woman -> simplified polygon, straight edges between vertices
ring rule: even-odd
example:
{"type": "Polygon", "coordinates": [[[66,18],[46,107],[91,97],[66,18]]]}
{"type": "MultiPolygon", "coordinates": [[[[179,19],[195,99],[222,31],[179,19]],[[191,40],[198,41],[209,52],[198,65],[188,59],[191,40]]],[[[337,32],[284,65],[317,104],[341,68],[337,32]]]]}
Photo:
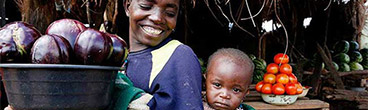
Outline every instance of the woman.
{"type": "MultiPolygon", "coordinates": [[[[129,78],[120,75],[121,80],[117,79],[117,86],[120,82],[120,93],[114,97],[114,109],[126,109],[127,103],[130,103],[128,108],[140,108],[135,105],[148,105],[148,109],[159,110],[190,110],[192,109],[199,110],[203,109],[201,94],[202,82],[200,65],[197,58],[192,49],[176,40],[169,38],[169,36],[175,28],[179,14],[180,6],[184,0],[125,0],[124,5],[126,14],[129,18],[129,39],[130,51],[126,65],[126,74],[129,78]],[[141,96],[141,92],[137,87],[144,90],[145,94],[141,96]],[[135,87],[133,87],[128,84],[132,83],[135,87]],[[131,99],[135,99],[131,103],[131,99]]],[[[147,109],[147,107],[142,108],[147,109]]]]}
{"type": "Polygon", "coordinates": [[[126,15],[129,17],[129,33],[130,53],[128,57],[127,68],[127,75],[132,82],[134,86],[142,89],[154,97],[149,99],[148,105],[150,109],[165,110],[178,110],[182,109],[186,110],[193,109],[203,109],[201,97],[201,72],[200,65],[197,58],[192,49],[176,40],[172,40],[169,36],[175,28],[179,14],[180,6],[184,0],[128,0],[124,3],[126,15]]]}

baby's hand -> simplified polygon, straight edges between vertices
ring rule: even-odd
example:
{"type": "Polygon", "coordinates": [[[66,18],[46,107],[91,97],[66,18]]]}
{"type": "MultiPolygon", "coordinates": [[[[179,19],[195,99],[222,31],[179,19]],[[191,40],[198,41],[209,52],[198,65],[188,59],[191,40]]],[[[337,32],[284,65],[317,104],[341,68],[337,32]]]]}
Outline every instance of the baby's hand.
{"type": "Polygon", "coordinates": [[[5,110],[14,110],[9,104],[8,106],[3,109],[5,110]]]}
{"type": "Polygon", "coordinates": [[[134,100],[129,104],[128,109],[129,110],[149,110],[149,106],[147,105],[150,100],[151,100],[153,96],[147,93],[143,93],[145,94],[143,95],[139,98],[134,100]]]}

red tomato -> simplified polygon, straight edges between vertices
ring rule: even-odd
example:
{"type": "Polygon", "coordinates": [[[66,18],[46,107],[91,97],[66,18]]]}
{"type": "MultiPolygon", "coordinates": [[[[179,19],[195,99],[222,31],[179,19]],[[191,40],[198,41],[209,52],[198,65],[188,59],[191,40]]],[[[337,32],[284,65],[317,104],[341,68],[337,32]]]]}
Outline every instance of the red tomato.
{"type": "Polygon", "coordinates": [[[264,83],[268,83],[273,84],[276,82],[276,76],[274,74],[266,73],[263,78],[264,83]]]}
{"type": "Polygon", "coordinates": [[[297,86],[296,88],[295,84],[291,83],[287,83],[285,86],[285,90],[287,94],[291,95],[295,95],[297,90],[297,86]]]}
{"type": "Polygon", "coordinates": [[[281,53],[279,53],[275,55],[274,58],[274,63],[279,64],[281,63],[282,64],[288,63],[289,62],[289,58],[288,55],[281,53]]]}
{"type": "Polygon", "coordinates": [[[272,88],[272,93],[277,95],[281,95],[285,93],[285,89],[284,85],[280,83],[277,83],[273,85],[272,88]]]}
{"type": "Polygon", "coordinates": [[[282,74],[278,74],[276,77],[276,81],[277,83],[286,84],[289,82],[289,78],[288,75],[281,73],[282,74]]]}
{"type": "Polygon", "coordinates": [[[297,89],[296,90],[296,94],[301,94],[303,92],[303,88],[301,84],[299,83],[295,83],[295,85],[297,89]]]}
{"type": "Polygon", "coordinates": [[[292,67],[288,64],[282,64],[280,67],[280,71],[279,69],[280,73],[291,74],[292,72],[292,67]]]}
{"type": "Polygon", "coordinates": [[[261,91],[262,93],[267,94],[272,94],[272,84],[266,83],[265,83],[262,88],[261,91]]]}
{"type": "Polygon", "coordinates": [[[289,74],[288,75],[290,84],[291,83],[298,83],[297,78],[293,73],[289,74]]]}
{"type": "Polygon", "coordinates": [[[262,86],[265,84],[263,83],[265,82],[261,81],[257,83],[255,87],[257,92],[261,92],[262,86]]]}
{"type": "Polygon", "coordinates": [[[279,66],[278,65],[274,63],[270,63],[267,67],[266,69],[268,73],[270,73],[274,74],[278,73],[279,69],[279,66]]]}

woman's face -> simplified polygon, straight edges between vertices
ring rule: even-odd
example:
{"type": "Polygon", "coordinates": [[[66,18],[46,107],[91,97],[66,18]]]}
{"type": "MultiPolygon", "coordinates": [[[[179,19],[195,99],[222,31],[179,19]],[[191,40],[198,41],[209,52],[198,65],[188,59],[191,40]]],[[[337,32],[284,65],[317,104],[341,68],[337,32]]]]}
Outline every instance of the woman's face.
{"type": "Polygon", "coordinates": [[[131,47],[131,51],[136,51],[144,49],[150,46],[155,46],[157,45],[166,38],[167,38],[176,26],[177,18],[179,11],[179,0],[129,0],[126,4],[126,13],[129,17],[130,26],[129,29],[129,35],[131,47]]]}

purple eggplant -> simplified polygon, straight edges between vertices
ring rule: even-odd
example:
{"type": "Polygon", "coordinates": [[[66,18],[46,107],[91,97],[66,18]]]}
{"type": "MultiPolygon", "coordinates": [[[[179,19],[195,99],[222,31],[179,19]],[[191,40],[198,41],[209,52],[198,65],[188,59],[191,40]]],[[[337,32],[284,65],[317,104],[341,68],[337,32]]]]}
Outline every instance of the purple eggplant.
{"type": "Polygon", "coordinates": [[[76,38],[80,32],[82,32],[87,29],[82,23],[76,20],[70,19],[61,19],[56,21],[55,21],[49,25],[49,27],[47,29],[45,34],[49,34],[49,35],[53,34],[61,36],[67,39],[67,40],[74,49],[74,43],[76,38]]]}
{"type": "Polygon", "coordinates": [[[93,29],[88,29],[80,33],[76,39],[74,47],[74,53],[76,57],[76,58],[80,63],[88,65],[102,65],[110,56],[113,49],[112,46],[112,42],[111,38],[104,33],[93,29]]]}
{"type": "Polygon", "coordinates": [[[13,22],[6,25],[2,28],[0,30],[0,60],[2,63],[17,62],[28,62],[29,54],[34,42],[41,36],[40,32],[34,27],[33,26],[23,22],[17,21],[18,22],[13,22]]]}
{"type": "Polygon", "coordinates": [[[127,44],[124,40],[115,34],[112,34],[106,33],[112,40],[113,51],[110,57],[107,61],[106,64],[114,66],[121,66],[124,62],[124,61],[127,57],[128,53],[128,49],[127,44]]]}
{"type": "Polygon", "coordinates": [[[63,37],[56,35],[43,35],[35,42],[31,50],[31,59],[32,63],[41,64],[68,64],[70,61],[72,52],[73,52],[71,47],[68,41],[63,37]]]}

